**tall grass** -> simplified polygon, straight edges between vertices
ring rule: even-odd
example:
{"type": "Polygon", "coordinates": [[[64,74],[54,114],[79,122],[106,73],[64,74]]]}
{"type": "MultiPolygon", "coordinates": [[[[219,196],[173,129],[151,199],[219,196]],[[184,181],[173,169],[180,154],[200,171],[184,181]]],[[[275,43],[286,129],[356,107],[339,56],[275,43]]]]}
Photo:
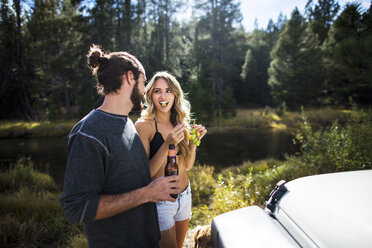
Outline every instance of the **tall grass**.
{"type": "Polygon", "coordinates": [[[15,164],[10,166],[10,169],[5,173],[0,173],[0,192],[16,192],[22,188],[26,188],[36,192],[41,191],[54,191],[57,189],[54,181],[51,176],[39,172],[35,170],[32,162],[25,159],[26,158],[20,158],[15,164]]]}
{"type": "Polygon", "coordinates": [[[202,205],[207,204],[207,205],[211,203],[211,197],[217,184],[214,178],[214,167],[205,165],[201,166],[202,165],[198,165],[193,167],[191,171],[189,171],[189,177],[192,193],[192,205],[202,205]]]}
{"type": "MultiPolygon", "coordinates": [[[[221,118],[223,117],[213,119],[210,123],[206,123],[208,127],[208,132],[227,132],[233,129],[235,130],[249,128],[259,128],[282,129],[298,130],[303,124],[301,109],[299,107],[298,111],[286,112],[280,111],[280,116],[274,111],[267,107],[264,109],[238,109],[235,117],[227,119],[221,118]]],[[[355,110],[349,110],[326,107],[319,109],[307,109],[306,113],[309,123],[316,129],[321,127],[330,125],[336,119],[343,123],[349,118],[351,113],[355,112],[355,110]]]]}
{"type": "Polygon", "coordinates": [[[82,225],[70,225],[65,218],[58,199],[60,194],[57,190],[56,184],[50,176],[39,172],[35,170],[33,164],[21,158],[18,162],[11,166],[8,170],[0,172],[0,247],[78,247],[74,244],[84,242],[75,238],[82,235],[82,225]]]}
{"type": "Polygon", "coordinates": [[[68,135],[72,127],[76,124],[76,120],[72,121],[50,122],[49,121],[41,122],[32,122],[16,121],[0,122],[0,138],[18,138],[23,137],[21,138],[30,137],[60,137],[68,135]]]}
{"type": "MultiPolygon", "coordinates": [[[[4,139],[15,138],[23,138],[46,137],[59,137],[68,136],[71,130],[78,120],[64,120],[55,122],[53,121],[35,121],[31,122],[19,121],[0,121],[0,138],[4,139]]],[[[138,119],[139,115],[131,115],[130,117],[134,123],[138,119]]]]}

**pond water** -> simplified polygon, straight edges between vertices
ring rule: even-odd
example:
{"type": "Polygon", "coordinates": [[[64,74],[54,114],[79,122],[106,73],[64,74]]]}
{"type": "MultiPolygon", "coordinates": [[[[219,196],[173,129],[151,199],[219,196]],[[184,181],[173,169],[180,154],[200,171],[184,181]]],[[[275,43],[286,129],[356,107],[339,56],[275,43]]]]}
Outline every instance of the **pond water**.
{"type": "MultiPolygon", "coordinates": [[[[267,158],[272,158],[283,159],[285,154],[293,154],[299,149],[291,143],[293,136],[284,131],[276,131],[257,129],[242,130],[220,133],[208,133],[203,140],[197,152],[197,162],[201,164],[211,165],[215,167],[216,171],[229,166],[238,165],[247,160],[254,161],[267,158]]],[[[0,164],[3,168],[14,162],[20,157],[24,157],[34,162],[36,168],[42,171],[47,172],[53,177],[59,186],[63,184],[67,152],[67,138],[34,138],[32,139],[20,139],[0,140],[0,164]]]]}

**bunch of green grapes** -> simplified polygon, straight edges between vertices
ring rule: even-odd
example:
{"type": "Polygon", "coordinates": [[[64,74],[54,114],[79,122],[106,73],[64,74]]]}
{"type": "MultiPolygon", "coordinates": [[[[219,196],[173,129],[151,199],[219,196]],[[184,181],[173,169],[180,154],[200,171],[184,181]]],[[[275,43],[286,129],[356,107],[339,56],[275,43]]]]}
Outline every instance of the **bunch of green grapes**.
{"type": "MultiPolygon", "coordinates": [[[[189,139],[193,141],[194,144],[198,147],[200,145],[201,141],[199,138],[200,136],[200,132],[197,132],[195,128],[193,127],[191,130],[189,137],[189,139]]],[[[194,126],[195,124],[195,119],[194,121],[194,126]]]]}

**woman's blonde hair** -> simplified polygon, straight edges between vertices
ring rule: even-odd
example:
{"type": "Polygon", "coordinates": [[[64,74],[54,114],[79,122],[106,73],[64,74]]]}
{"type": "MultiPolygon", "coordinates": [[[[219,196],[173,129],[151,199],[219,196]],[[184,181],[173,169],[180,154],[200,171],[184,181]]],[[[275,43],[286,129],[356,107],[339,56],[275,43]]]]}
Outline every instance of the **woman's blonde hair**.
{"type": "MultiPolygon", "coordinates": [[[[154,120],[156,117],[156,108],[154,103],[152,100],[152,94],[154,90],[155,84],[158,79],[162,78],[167,81],[170,89],[175,96],[174,102],[171,108],[170,122],[175,126],[180,123],[184,123],[188,130],[190,127],[190,105],[189,100],[185,99],[185,95],[179,83],[175,77],[168,72],[164,71],[160,71],[154,75],[146,86],[145,105],[148,107],[142,111],[141,116],[142,120],[154,120]]],[[[188,131],[185,131],[185,136],[184,140],[179,143],[179,148],[182,155],[181,158],[184,159],[188,157],[190,150],[188,143],[188,131]]]]}

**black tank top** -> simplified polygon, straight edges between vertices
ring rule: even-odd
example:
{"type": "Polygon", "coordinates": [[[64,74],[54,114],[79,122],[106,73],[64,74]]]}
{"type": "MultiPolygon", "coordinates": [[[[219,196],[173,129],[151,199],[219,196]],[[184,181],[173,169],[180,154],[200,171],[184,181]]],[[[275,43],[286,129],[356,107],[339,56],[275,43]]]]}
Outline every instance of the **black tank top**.
{"type": "Polygon", "coordinates": [[[164,143],[164,139],[161,133],[159,132],[158,131],[156,119],[154,118],[156,130],[155,134],[153,138],[150,142],[150,154],[149,159],[151,159],[156,153],[162,145],[164,143]]]}
{"type": "MultiPolygon", "coordinates": [[[[151,159],[156,153],[160,148],[164,142],[164,139],[162,135],[158,130],[157,125],[156,118],[154,118],[156,131],[154,136],[152,140],[150,142],[150,152],[149,159],[151,159]]],[[[181,154],[180,151],[176,154],[179,155],[181,154]]]]}

